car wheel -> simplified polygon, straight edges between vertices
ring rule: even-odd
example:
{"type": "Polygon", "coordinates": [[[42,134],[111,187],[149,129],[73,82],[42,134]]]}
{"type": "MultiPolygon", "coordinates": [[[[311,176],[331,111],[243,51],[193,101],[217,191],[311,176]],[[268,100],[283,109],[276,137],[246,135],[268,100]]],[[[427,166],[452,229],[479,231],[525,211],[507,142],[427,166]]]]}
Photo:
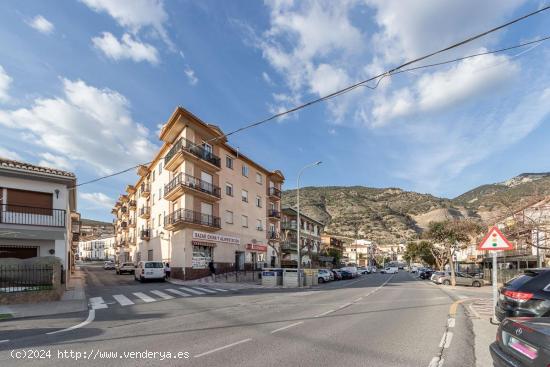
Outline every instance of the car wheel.
{"type": "Polygon", "coordinates": [[[475,281],[471,284],[475,287],[481,287],[481,283],[479,281],[475,281]]]}
{"type": "Polygon", "coordinates": [[[324,283],[326,281],[322,278],[318,278],[318,282],[320,283],[324,283]]]}
{"type": "Polygon", "coordinates": [[[449,285],[452,283],[448,280],[444,280],[443,283],[445,285],[449,285]]]}

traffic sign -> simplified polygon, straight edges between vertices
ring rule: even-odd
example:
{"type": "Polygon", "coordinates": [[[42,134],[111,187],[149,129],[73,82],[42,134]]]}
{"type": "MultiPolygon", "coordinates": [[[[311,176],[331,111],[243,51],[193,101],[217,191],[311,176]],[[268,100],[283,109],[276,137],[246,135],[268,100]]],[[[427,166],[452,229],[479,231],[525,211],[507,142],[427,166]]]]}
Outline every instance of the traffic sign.
{"type": "Polygon", "coordinates": [[[478,246],[478,250],[494,251],[503,250],[513,250],[513,245],[506,238],[496,226],[493,226],[478,246]]]}

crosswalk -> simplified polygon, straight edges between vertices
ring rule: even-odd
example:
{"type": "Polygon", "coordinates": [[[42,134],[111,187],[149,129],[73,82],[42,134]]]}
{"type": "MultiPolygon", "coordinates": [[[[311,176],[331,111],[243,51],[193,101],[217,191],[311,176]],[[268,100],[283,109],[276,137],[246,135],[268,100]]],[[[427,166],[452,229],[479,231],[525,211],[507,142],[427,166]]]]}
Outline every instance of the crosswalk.
{"type": "Polygon", "coordinates": [[[194,286],[181,286],[176,289],[172,288],[157,289],[147,290],[149,291],[132,292],[128,295],[122,294],[117,294],[101,297],[91,297],[89,300],[90,307],[95,310],[109,308],[110,305],[129,306],[140,303],[150,303],[165,300],[175,299],[177,297],[182,297],[205,296],[233,291],[236,289],[210,288],[194,286]]]}

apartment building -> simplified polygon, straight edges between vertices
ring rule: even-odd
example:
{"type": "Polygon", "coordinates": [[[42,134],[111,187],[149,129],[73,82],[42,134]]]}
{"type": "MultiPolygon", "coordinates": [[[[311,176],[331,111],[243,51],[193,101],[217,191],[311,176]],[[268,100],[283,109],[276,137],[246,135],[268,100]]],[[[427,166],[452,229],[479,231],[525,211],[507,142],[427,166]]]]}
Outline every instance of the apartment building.
{"type": "Polygon", "coordinates": [[[115,256],[115,246],[116,240],[114,236],[112,237],[96,238],[92,238],[79,242],[79,253],[80,259],[85,260],[114,260],[115,256]]]}
{"type": "Polygon", "coordinates": [[[170,263],[173,278],[194,279],[209,275],[208,265],[212,260],[218,273],[248,269],[266,265],[278,265],[277,256],[280,228],[280,208],[281,188],[285,176],[279,171],[270,171],[229,145],[221,129],[214,125],[206,123],[182,107],[178,107],[160,131],[162,146],[150,164],[137,168],[139,178],[135,184],[127,187],[125,194],[120,197],[112,211],[116,218],[114,222],[118,248],[117,259],[125,261],[156,260],[170,263]]]}
{"type": "Polygon", "coordinates": [[[341,239],[333,236],[327,235],[321,235],[321,252],[324,256],[320,258],[321,261],[333,263],[333,265],[340,265],[335,263],[334,256],[338,259],[342,259],[344,255],[344,241],[341,239]]]}
{"type": "Polygon", "coordinates": [[[76,211],[76,178],[73,173],[51,168],[43,167],[22,162],[0,158],[0,258],[28,258],[50,256],[55,256],[60,259],[65,269],[72,270],[78,245],[79,235],[80,215],[76,211]]]}
{"type": "MultiPolygon", "coordinates": [[[[301,213],[300,214],[300,243],[302,264],[306,266],[311,265],[317,265],[321,246],[321,234],[324,228],[323,224],[301,213]]],[[[298,227],[297,218],[297,211],[289,207],[282,208],[281,235],[281,245],[282,261],[285,266],[294,266],[298,262],[297,241],[297,231],[298,227]]]]}

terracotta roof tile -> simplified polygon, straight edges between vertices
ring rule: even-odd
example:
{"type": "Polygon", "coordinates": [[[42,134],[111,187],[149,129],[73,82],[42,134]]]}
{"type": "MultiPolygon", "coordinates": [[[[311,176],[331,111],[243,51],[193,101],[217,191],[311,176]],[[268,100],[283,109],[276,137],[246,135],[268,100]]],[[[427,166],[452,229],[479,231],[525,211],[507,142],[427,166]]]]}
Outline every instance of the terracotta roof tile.
{"type": "Polygon", "coordinates": [[[39,166],[23,162],[8,159],[0,157],[0,168],[11,168],[30,171],[33,172],[49,174],[55,175],[72,178],[76,177],[74,173],[53,168],[39,166]]]}

